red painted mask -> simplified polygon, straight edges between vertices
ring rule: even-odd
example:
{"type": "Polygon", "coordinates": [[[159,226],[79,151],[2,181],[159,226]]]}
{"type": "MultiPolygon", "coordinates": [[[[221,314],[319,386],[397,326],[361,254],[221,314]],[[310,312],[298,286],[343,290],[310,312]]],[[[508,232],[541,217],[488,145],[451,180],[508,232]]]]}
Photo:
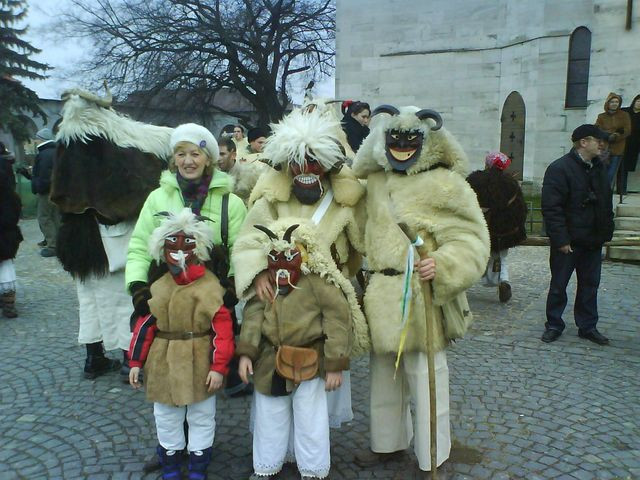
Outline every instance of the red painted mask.
{"type": "Polygon", "coordinates": [[[298,248],[295,247],[281,252],[275,250],[271,250],[268,255],[268,268],[271,279],[277,286],[279,295],[286,295],[295,287],[299,280],[301,275],[302,254],[298,248]]]}
{"type": "Polygon", "coordinates": [[[186,234],[181,230],[165,238],[164,247],[164,258],[171,272],[175,275],[186,270],[187,266],[198,262],[195,252],[196,242],[195,237],[186,234]]]}
{"type": "Polygon", "coordinates": [[[314,204],[321,198],[324,192],[322,181],[326,173],[320,163],[307,157],[304,166],[301,167],[298,163],[292,162],[288,165],[294,178],[293,179],[293,193],[300,202],[304,204],[314,204]]]}

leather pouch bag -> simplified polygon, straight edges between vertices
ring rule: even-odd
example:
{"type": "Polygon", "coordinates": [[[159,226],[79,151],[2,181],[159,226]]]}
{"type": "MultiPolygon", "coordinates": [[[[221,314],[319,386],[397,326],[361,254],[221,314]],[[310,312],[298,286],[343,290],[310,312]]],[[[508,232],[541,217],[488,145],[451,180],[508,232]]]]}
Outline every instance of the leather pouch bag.
{"type": "Polygon", "coordinates": [[[318,354],[316,350],[310,348],[296,347],[281,345],[278,349],[276,355],[276,370],[280,376],[297,384],[313,378],[316,374],[318,370],[318,354]]]}

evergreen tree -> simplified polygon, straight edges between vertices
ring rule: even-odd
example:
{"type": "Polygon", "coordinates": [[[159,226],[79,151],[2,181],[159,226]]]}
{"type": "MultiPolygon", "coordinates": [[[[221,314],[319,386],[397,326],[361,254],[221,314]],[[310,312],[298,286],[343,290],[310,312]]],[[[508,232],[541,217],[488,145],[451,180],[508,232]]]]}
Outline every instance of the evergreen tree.
{"type": "Polygon", "coordinates": [[[35,92],[25,86],[13,77],[19,77],[31,79],[43,79],[47,77],[43,74],[52,67],[28,58],[41,51],[21,38],[26,32],[26,28],[14,28],[15,24],[23,20],[27,12],[26,0],[0,0],[0,129],[8,130],[13,136],[16,141],[24,141],[30,137],[24,117],[28,111],[33,116],[39,116],[46,122],[46,115],[39,106],[39,100],[35,92]]]}

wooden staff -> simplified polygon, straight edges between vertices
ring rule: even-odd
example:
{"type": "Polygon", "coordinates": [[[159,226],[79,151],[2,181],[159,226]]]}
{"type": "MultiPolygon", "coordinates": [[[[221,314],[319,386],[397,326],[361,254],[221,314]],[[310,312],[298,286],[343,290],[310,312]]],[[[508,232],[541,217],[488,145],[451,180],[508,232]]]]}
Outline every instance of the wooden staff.
{"type": "MultiPolygon", "coordinates": [[[[435,328],[436,312],[433,306],[431,282],[420,280],[425,306],[426,333],[427,347],[428,375],[429,395],[430,417],[430,444],[431,480],[437,480],[437,421],[436,398],[435,361],[435,328]]],[[[399,227],[412,243],[413,245],[418,238],[418,234],[411,229],[406,223],[398,223],[399,227]]],[[[421,259],[427,258],[429,252],[433,247],[425,242],[416,248],[421,259]]]]}

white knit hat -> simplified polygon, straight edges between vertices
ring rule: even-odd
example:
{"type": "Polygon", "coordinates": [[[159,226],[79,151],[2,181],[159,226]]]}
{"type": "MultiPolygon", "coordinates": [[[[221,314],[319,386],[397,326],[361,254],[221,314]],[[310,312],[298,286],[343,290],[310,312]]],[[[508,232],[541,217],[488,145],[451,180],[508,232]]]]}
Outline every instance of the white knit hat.
{"type": "Polygon", "coordinates": [[[175,151],[175,146],[180,142],[188,142],[196,145],[208,152],[214,165],[217,163],[219,155],[219,148],[216,140],[209,130],[202,126],[192,123],[188,123],[180,125],[174,129],[171,135],[170,142],[171,149],[175,151]]]}

